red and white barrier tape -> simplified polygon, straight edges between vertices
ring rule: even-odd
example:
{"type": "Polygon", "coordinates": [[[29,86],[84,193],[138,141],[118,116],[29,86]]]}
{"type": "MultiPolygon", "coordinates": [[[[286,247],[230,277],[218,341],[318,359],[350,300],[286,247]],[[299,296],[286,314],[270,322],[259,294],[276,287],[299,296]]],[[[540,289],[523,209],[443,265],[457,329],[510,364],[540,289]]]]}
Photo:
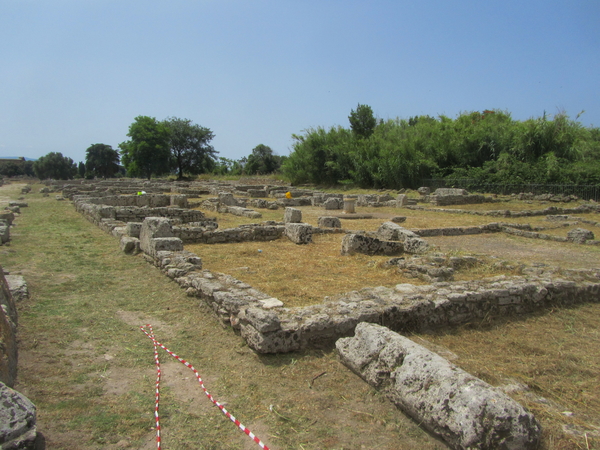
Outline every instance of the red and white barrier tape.
{"type": "Polygon", "coordinates": [[[155,400],[155,413],[157,436],[157,448],[160,450],[161,446],[161,441],[159,417],[159,389],[161,373],[160,365],[158,355],[158,347],[160,347],[177,360],[193,371],[202,389],[211,402],[215,405],[234,423],[260,447],[266,450],[270,449],[263,442],[226,410],[220,403],[215,400],[205,387],[201,378],[198,372],[191,364],[174,353],[158,341],[156,340],[151,324],[139,327],[152,341],[154,346],[154,356],[157,369],[156,389],[155,400]],[[147,326],[149,331],[145,330],[147,326]]]}

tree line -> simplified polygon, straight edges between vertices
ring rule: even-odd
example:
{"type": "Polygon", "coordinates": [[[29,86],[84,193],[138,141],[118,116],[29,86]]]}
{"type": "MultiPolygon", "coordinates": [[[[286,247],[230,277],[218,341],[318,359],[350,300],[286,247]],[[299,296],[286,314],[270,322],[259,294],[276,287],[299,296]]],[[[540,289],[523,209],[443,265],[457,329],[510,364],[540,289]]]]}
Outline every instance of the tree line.
{"type": "Polygon", "coordinates": [[[172,117],[162,121],[148,116],[138,116],[130,126],[127,135],[130,139],[120,144],[118,150],[109,145],[100,143],[91,145],[86,151],[86,161],[77,164],[71,159],[58,152],[52,152],[40,158],[32,164],[32,170],[39,179],[103,178],[119,176],[142,177],[149,179],[153,176],[175,174],[178,179],[205,173],[238,175],[243,174],[267,174],[278,170],[284,158],[276,155],[270,147],[260,144],[254,148],[249,156],[237,161],[217,157],[218,153],[210,143],[215,134],[208,128],[195,124],[191,120],[172,117]]]}
{"type": "Polygon", "coordinates": [[[293,150],[282,166],[283,174],[294,184],[311,183],[322,185],[348,184],[368,188],[419,188],[422,178],[442,178],[449,180],[460,178],[470,178],[489,183],[531,183],[600,184],[600,128],[585,127],[562,112],[551,118],[547,115],[522,121],[513,120],[508,112],[497,110],[462,113],[457,118],[422,116],[384,121],[375,117],[371,107],[359,104],[349,115],[350,127],[311,128],[293,137],[293,150]]]}

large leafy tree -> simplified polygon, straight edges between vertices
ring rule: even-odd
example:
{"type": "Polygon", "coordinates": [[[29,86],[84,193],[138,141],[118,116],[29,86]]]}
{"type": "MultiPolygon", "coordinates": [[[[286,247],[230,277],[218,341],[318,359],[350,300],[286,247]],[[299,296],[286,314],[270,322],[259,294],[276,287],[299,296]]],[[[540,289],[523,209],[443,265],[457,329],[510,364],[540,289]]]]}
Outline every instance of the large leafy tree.
{"type": "Polygon", "coordinates": [[[48,178],[64,180],[72,179],[77,173],[77,166],[71,158],[63,156],[61,152],[51,152],[34,162],[33,169],[37,177],[41,179],[50,179],[48,178]]]}
{"type": "Polygon", "coordinates": [[[244,168],[245,172],[249,174],[269,174],[275,172],[281,165],[281,157],[275,155],[270,147],[263,144],[260,144],[254,148],[249,156],[246,164],[244,168]]]}
{"type": "Polygon", "coordinates": [[[185,173],[192,174],[199,174],[209,172],[215,168],[217,151],[208,143],[215,137],[210,129],[193,123],[188,119],[182,119],[173,117],[165,120],[163,124],[170,132],[169,145],[171,156],[172,165],[176,170],[178,175],[178,179],[182,179],[185,173]]]}
{"type": "Polygon", "coordinates": [[[114,176],[119,170],[119,153],[109,145],[103,144],[92,144],[86,151],[86,176],[91,177],[96,177],[109,178],[114,176]]]}
{"type": "Polygon", "coordinates": [[[376,126],[377,122],[372,109],[370,106],[358,104],[356,110],[352,110],[348,118],[353,132],[358,138],[367,138],[372,135],[376,126]]]}
{"type": "Polygon", "coordinates": [[[138,116],[130,126],[128,135],[131,139],[118,145],[122,154],[122,162],[130,176],[143,176],[150,179],[152,175],[161,175],[169,172],[170,166],[170,152],[169,148],[170,136],[170,129],[162,122],[157,121],[155,118],[147,116],[138,116]]]}

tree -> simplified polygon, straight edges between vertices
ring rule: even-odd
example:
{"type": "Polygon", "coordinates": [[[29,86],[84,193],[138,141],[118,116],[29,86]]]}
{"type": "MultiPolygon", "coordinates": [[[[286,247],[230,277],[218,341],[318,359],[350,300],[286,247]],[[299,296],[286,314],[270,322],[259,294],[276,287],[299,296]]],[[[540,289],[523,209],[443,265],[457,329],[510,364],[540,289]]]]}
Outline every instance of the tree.
{"type": "Polygon", "coordinates": [[[33,167],[36,176],[42,180],[50,178],[64,180],[72,179],[77,173],[77,166],[71,158],[62,156],[62,153],[51,152],[35,161],[33,167]]]}
{"type": "Polygon", "coordinates": [[[173,167],[177,170],[178,179],[183,179],[184,173],[195,174],[199,174],[211,171],[215,167],[217,151],[208,143],[215,137],[210,129],[194,124],[188,119],[182,119],[173,117],[166,120],[162,123],[170,130],[170,135],[169,144],[173,167]]]}
{"type": "Polygon", "coordinates": [[[78,165],[78,175],[82,178],[84,178],[86,174],[86,172],[85,163],[80,161],[78,165]]]}
{"type": "Polygon", "coordinates": [[[349,118],[348,116],[353,133],[360,138],[367,138],[371,136],[377,124],[376,119],[370,106],[358,104],[356,111],[352,109],[349,118]]]}
{"type": "Polygon", "coordinates": [[[94,177],[109,178],[114,176],[118,172],[119,166],[119,153],[109,145],[103,144],[92,144],[86,151],[86,177],[94,177]]]}
{"type": "Polygon", "coordinates": [[[244,171],[249,174],[269,174],[275,172],[281,165],[281,158],[273,153],[273,150],[268,146],[260,144],[254,148],[249,156],[246,164],[244,168],[244,171]]]}
{"type": "Polygon", "coordinates": [[[170,166],[170,153],[169,148],[170,130],[164,123],[158,122],[155,118],[147,116],[138,116],[130,126],[128,134],[131,140],[119,144],[122,154],[122,162],[126,169],[129,176],[143,176],[150,179],[152,175],[160,175],[169,172],[170,166]]]}

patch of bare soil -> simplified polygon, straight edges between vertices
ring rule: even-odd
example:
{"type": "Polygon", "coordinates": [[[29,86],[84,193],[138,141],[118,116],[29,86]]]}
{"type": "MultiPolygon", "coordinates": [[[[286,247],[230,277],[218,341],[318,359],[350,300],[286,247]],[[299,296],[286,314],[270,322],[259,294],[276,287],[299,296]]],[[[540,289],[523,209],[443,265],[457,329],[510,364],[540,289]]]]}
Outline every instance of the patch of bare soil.
{"type": "Polygon", "coordinates": [[[573,269],[578,268],[600,268],[600,252],[598,247],[526,238],[506,235],[502,233],[489,234],[458,236],[446,236],[428,237],[427,241],[435,246],[442,252],[458,251],[478,255],[485,255],[507,261],[520,262],[526,264],[543,264],[573,269]]]}

